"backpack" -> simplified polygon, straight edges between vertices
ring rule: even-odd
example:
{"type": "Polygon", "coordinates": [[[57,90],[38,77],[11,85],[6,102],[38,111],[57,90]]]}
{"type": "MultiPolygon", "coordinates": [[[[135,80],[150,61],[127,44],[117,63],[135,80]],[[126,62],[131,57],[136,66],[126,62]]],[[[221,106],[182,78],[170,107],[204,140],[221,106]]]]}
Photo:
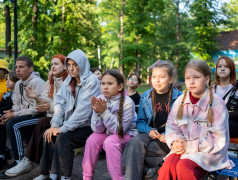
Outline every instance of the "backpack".
{"type": "Polygon", "coordinates": [[[223,99],[224,101],[226,97],[230,92],[230,96],[228,102],[227,101],[226,106],[229,112],[237,111],[238,101],[238,81],[236,81],[236,83],[234,87],[223,97],[223,99]]]}

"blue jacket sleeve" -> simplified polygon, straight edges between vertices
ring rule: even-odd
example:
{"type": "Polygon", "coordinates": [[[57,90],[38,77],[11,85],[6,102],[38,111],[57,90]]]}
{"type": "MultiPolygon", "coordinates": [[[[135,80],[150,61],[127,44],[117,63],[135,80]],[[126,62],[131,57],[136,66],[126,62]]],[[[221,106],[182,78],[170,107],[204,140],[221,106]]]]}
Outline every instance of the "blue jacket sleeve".
{"type": "Polygon", "coordinates": [[[149,134],[150,130],[154,129],[156,128],[153,128],[148,125],[149,124],[148,122],[149,120],[147,116],[146,115],[143,101],[144,97],[141,97],[140,102],[138,114],[138,116],[136,124],[137,128],[140,132],[140,133],[144,133],[149,134]]]}

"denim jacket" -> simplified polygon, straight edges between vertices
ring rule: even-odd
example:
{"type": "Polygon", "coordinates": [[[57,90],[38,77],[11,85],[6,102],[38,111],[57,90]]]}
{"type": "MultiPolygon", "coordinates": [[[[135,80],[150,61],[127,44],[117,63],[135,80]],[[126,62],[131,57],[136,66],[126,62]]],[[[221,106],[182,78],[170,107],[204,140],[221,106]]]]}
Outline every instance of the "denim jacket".
{"type": "MultiPolygon", "coordinates": [[[[142,94],[140,101],[139,109],[138,114],[137,123],[136,121],[137,129],[138,129],[140,133],[144,133],[149,134],[150,130],[155,129],[157,129],[149,126],[150,122],[152,121],[154,116],[153,115],[153,111],[151,97],[151,92],[153,89],[153,87],[142,94]]],[[[170,104],[170,109],[172,109],[173,104],[178,97],[182,94],[183,94],[182,92],[178,90],[174,87],[173,88],[172,98],[170,104]]]]}

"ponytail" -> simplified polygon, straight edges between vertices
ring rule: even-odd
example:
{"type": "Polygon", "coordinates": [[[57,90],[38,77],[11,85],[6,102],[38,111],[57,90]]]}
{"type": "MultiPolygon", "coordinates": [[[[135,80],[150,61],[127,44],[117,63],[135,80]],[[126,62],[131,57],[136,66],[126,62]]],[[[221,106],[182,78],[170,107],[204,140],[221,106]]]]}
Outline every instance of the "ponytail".
{"type": "Polygon", "coordinates": [[[177,118],[178,120],[182,120],[183,114],[183,105],[187,95],[188,90],[186,87],[186,90],[184,92],[184,96],[178,110],[177,114],[177,118]]]}
{"type": "Polygon", "coordinates": [[[155,99],[155,90],[154,87],[151,93],[151,99],[153,111],[153,124],[155,128],[155,122],[156,112],[155,99]]]}
{"type": "Polygon", "coordinates": [[[124,136],[123,128],[122,123],[123,119],[122,118],[123,112],[124,98],[125,100],[124,87],[121,91],[121,95],[120,100],[118,114],[118,123],[119,121],[118,130],[118,134],[119,138],[123,138],[124,136]]]}
{"type": "Polygon", "coordinates": [[[212,110],[213,98],[213,90],[212,85],[209,85],[209,107],[207,116],[209,124],[210,123],[214,122],[213,121],[213,114],[212,110]]]}

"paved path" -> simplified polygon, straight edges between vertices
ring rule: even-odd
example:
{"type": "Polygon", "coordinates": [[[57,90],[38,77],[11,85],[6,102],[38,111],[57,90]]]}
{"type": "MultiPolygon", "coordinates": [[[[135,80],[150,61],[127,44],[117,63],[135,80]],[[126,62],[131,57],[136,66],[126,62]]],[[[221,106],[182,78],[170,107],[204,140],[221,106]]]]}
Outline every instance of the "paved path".
{"type": "MultiPolygon", "coordinates": [[[[109,173],[108,173],[106,161],[105,159],[100,159],[102,160],[99,160],[96,166],[95,174],[94,176],[94,180],[111,180],[109,173]]],[[[82,180],[82,169],[81,164],[82,166],[83,153],[83,149],[81,149],[81,152],[77,155],[76,155],[74,159],[74,163],[72,175],[72,180],[82,180]]],[[[38,166],[34,166],[33,170],[30,172],[26,174],[19,176],[15,178],[12,178],[12,180],[31,180],[35,177],[39,175],[40,171],[40,167],[38,166]]],[[[218,180],[227,180],[228,178],[223,176],[219,176],[218,180]]],[[[146,180],[157,180],[157,173],[156,173],[153,178],[146,180]]]]}

